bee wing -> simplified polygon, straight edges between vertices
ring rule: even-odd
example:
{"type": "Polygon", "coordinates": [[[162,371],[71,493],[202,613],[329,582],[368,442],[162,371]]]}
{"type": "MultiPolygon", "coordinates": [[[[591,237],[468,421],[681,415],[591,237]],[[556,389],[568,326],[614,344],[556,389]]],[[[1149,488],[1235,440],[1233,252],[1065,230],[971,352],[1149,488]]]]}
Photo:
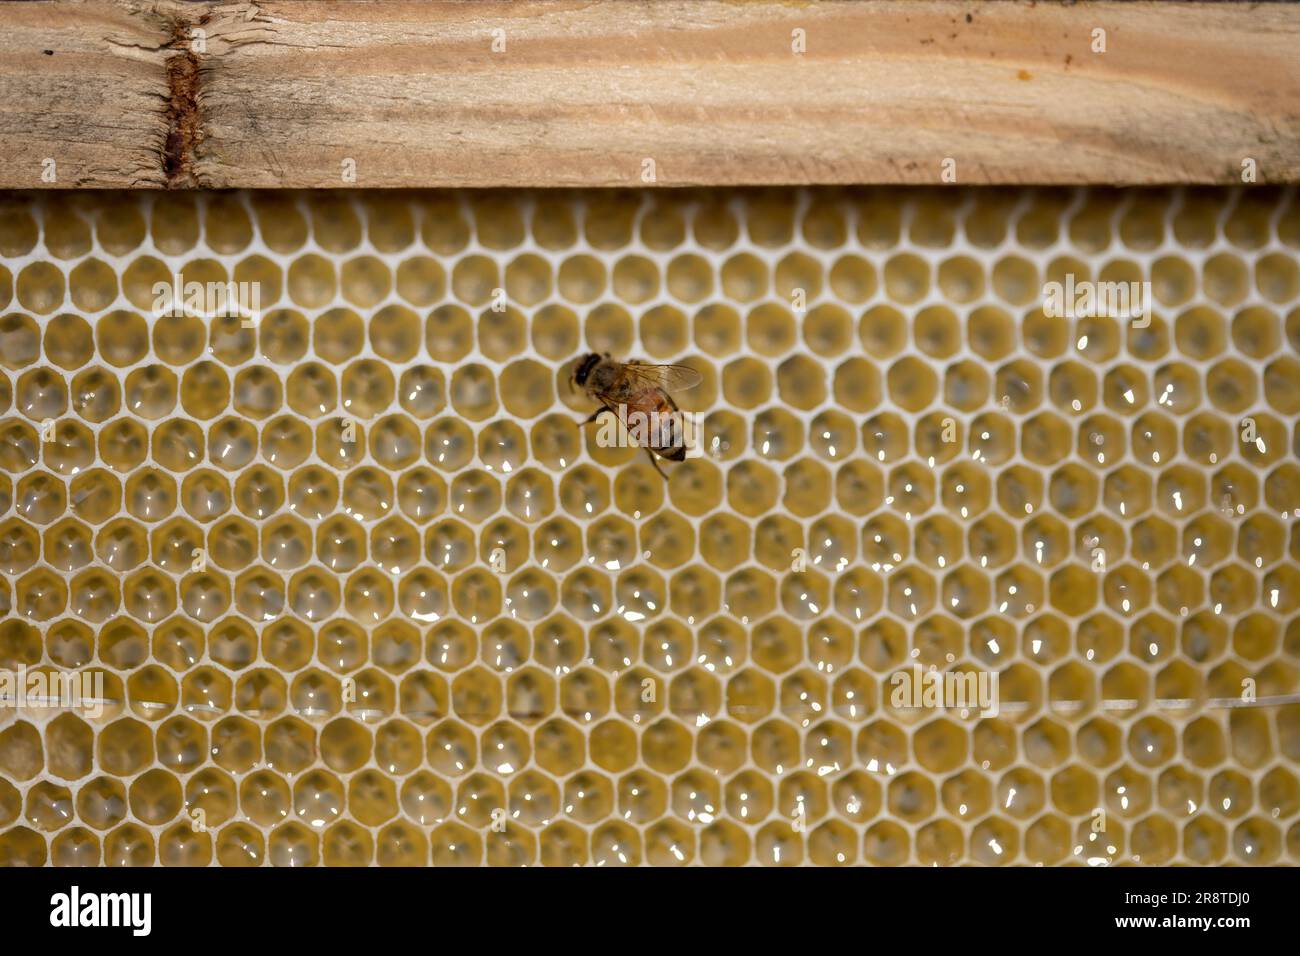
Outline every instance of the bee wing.
{"type": "Polygon", "coordinates": [[[624,365],[624,373],[639,385],[648,388],[657,388],[667,391],[677,391],[690,389],[698,385],[702,379],[701,374],[694,369],[681,365],[657,365],[633,362],[624,365]]]}

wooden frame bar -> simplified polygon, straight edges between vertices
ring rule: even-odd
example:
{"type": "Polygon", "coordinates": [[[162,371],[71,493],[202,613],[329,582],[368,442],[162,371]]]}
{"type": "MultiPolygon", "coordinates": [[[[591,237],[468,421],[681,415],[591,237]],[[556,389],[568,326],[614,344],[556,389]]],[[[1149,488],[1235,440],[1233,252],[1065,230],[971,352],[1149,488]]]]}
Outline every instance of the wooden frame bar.
{"type": "Polygon", "coordinates": [[[274,0],[258,3],[182,3],[165,0],[49,0],[0,4],[0,187],[266,187],[605,186],[857,183],[1215,183],[1300,182],[1300,6],[1282,3],[1126,2],[972,2],[968,0],[865,0],[803,4],[617,0],[498,3],[274,0]]]}

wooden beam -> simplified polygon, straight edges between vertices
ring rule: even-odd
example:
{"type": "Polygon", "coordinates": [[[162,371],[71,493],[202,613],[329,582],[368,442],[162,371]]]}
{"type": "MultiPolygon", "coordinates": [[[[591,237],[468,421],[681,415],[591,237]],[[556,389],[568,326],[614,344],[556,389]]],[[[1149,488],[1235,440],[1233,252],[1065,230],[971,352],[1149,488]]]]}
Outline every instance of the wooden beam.
{"type": "Polygon", "coordinates": [[[1300,6],[1287,3],[1013,2],[926,0],[791,3],[700,0],[493,3],[275,0],[257,3],[180,3],[167,0],[51,0],[0,5],[0,187],[676,186],[709,184],[940,183],[948,169],[959,183],[1237,183],[1252,160],[1260,182],[1300,182],[1300,6]]]}

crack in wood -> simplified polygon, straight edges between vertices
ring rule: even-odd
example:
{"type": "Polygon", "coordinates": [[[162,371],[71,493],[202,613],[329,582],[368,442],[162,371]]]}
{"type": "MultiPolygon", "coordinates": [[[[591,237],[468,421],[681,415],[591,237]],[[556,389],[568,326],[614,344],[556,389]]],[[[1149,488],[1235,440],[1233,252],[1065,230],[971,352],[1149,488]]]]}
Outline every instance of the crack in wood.
{"type": "Polygon", "coordinates": [[[168,90],[166,113],[167,131],[161,158],[162,168],[167,188],[191,188],[201,185],[195,172],[196,152],[204,137],[199,101],[200,61],[193,48],[189,34],[193,24],[178,20],[172,23],[172,38],[169,48],[182,51],[166,58],[164,63],[168,90]]]}

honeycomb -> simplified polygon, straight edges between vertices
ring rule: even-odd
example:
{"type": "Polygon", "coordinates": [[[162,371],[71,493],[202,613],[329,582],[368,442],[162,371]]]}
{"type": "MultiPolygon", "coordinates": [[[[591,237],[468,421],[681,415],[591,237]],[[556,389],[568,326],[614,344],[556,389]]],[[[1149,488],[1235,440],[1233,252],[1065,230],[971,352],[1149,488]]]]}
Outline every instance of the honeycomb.
{"type": "Polygon", "coordinates": [[[9,865],[843,865],[1271,864],[1300,861],[1300,530],[1300,210],[1290,190],[903,190],[641,192],[19,193],[0,197],[0,664],[13,678],[0,715],[0,862],[9,865]],[[673,397],[702,423],[701,452],[659,474],[639,447],[605,447],[582,421],[594,404],[569,378],[586,352],[695,367],[702,383],[673,397]],[[1046,299],[1051,283],[1151,283],[1147,311],[1056,314],[1046,299]],[[155,288],[174,279],[258,289],[258,309],[158,309],[155,288]],[[907,678],[996,677],[994,707],[894,694],[907,678]],[[19,683],[65,674],[97,681],[81,699],[17,695],[19,683]]]}

